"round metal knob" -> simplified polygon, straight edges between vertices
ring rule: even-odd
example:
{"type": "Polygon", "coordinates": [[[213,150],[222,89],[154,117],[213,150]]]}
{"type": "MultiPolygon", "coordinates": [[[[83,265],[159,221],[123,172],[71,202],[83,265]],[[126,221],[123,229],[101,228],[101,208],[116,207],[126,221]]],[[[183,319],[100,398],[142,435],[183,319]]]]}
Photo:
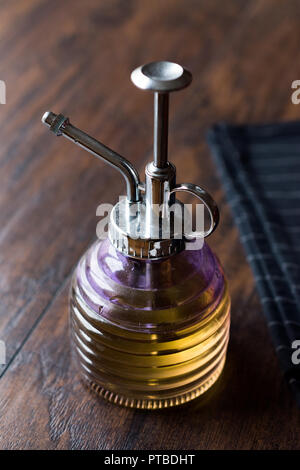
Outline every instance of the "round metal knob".
{"type": "Polygon", "coordinates": [[[150,90],[158,92],[170,92],[182,89],[188,86],[192,80],[192,76],[190,72],[180,65],[169,61],[158,61],[156,62],[152,62],[141,66],[137,68],[132,72],[131,77],[132,82],[139,88],[146,90],[150,90]]]}

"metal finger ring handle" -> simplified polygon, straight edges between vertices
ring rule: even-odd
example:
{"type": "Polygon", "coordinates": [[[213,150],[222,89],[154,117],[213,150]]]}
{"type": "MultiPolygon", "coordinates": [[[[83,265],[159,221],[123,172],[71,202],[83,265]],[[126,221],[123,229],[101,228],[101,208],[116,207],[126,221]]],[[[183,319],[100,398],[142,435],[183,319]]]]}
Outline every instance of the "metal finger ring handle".
{"type": "Polygon", "coordinates": [[[192,194],[202,201],[209,213],[210,219],[210,226],[208,230],[201,232],[194,232],[194,238],[204,238],[210,235],[216,228],[218,224],[219,220],[219,211],[217,205],[212,197],[204,189],[197,185],[189,183],[182,183],[184,184],[179,184],[174,187],[170,192],[170,194],[177,192],[187,192],[192,194]]]}

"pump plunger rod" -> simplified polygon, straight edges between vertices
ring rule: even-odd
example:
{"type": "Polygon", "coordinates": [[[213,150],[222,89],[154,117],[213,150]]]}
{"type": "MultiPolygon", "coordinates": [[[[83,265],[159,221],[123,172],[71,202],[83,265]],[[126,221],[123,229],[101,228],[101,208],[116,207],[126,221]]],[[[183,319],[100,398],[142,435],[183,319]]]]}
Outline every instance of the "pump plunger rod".
{"type": "Polygon", "coordinates": [[[192,80],[192,76],[190,72],[178,64],[166,61],[159,61],[150,63],[139,67],[132,72],[131,79],[136,86],[141,89],[154,91],[154,142],[153,155],[154,165],[158,168],[162,169],[167,166],[168,158],[168,132],[169,92],[180,90],[188,86],[192,80]]]}

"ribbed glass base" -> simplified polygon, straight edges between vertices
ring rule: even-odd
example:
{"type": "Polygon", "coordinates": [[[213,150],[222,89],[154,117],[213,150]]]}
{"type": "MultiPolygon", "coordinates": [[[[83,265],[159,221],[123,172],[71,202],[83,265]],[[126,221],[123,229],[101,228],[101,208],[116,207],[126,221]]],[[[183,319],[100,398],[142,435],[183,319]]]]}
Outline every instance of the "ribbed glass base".
{"type": "Polygon", "coordinates": [[[209,377],[209,379],[194,389],[190,391],[174,397],[163,399],[141,399],[131,398],[108,390],[93,382],[88,383],[88,387],[98,395],[110,402],[122,406],[132,408],[154,410],[177,406],[187,403],[205,393],[217,380],[221,374],[225,363],[225,357],[214,374],[209,377]]]}
{"type": "Polygon", "coordinates": [[[229,335],[230,315],[230,301],[226,284],[219,263],[206,244],[201,250],[183,252],[161,261],[138,261],[121,255],[106,241],[94,244],[81,260],[73,276],[70,300],[70,315],[74,357],[82,375],[87,384],[101,396],[114,403],[134,408],[151,409],[165,408],[185,403],[197,397],[210,388],[220,375],[224,365],[229,335]]]}

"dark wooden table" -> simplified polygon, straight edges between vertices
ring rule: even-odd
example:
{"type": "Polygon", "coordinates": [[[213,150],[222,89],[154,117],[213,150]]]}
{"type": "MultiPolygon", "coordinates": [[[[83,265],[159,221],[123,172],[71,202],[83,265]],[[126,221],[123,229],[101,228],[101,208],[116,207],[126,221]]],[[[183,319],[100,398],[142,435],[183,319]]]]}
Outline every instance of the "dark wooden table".
{"type": "Polygon", "coordinates": [[[0,299],[0,339],[7,344],[7,364],[1,368],[0,393],[0,447],[4,449],[277,449],[300,448],[299,413],[282,377],[263,317],[252,274],[248,265],[205,139],[205,131],[214,121],[253,122],[299,118],[300,107],[291,103],[291,82],[300,78],[300,5],[298,0],[184,0],[101,0],[44,0],[7,0],[0,3],[0,79],[5,80],[7,88],[7,105],[0,105],[0,299]],[[203,184],[215,197],[222,211],[222,222],[209,244],[217,251],[229,278],[233,304],[231,338],[227,363],[223,376],[208,394],[186,406],[163,411],[135,411],[110,405],[83,387],[70,361],[67,298],[70,275],[80,256],[95,237],[97,205],[101,202],[114,202],[124,191],[122,179],[111,169],[64,140],[55,138],[39,123],[43,112],[48,109],[70,115],[74,123],[129,158],[141,172],[151,156],[152,138],[152,96],[136,89],[129,80],[130,71],[140,64],[159,59],[169,59],[186,65],[195,75],[191,88],[172,96],[170,131],[170,158],[177,165],[179,180],[203,184]]]}

